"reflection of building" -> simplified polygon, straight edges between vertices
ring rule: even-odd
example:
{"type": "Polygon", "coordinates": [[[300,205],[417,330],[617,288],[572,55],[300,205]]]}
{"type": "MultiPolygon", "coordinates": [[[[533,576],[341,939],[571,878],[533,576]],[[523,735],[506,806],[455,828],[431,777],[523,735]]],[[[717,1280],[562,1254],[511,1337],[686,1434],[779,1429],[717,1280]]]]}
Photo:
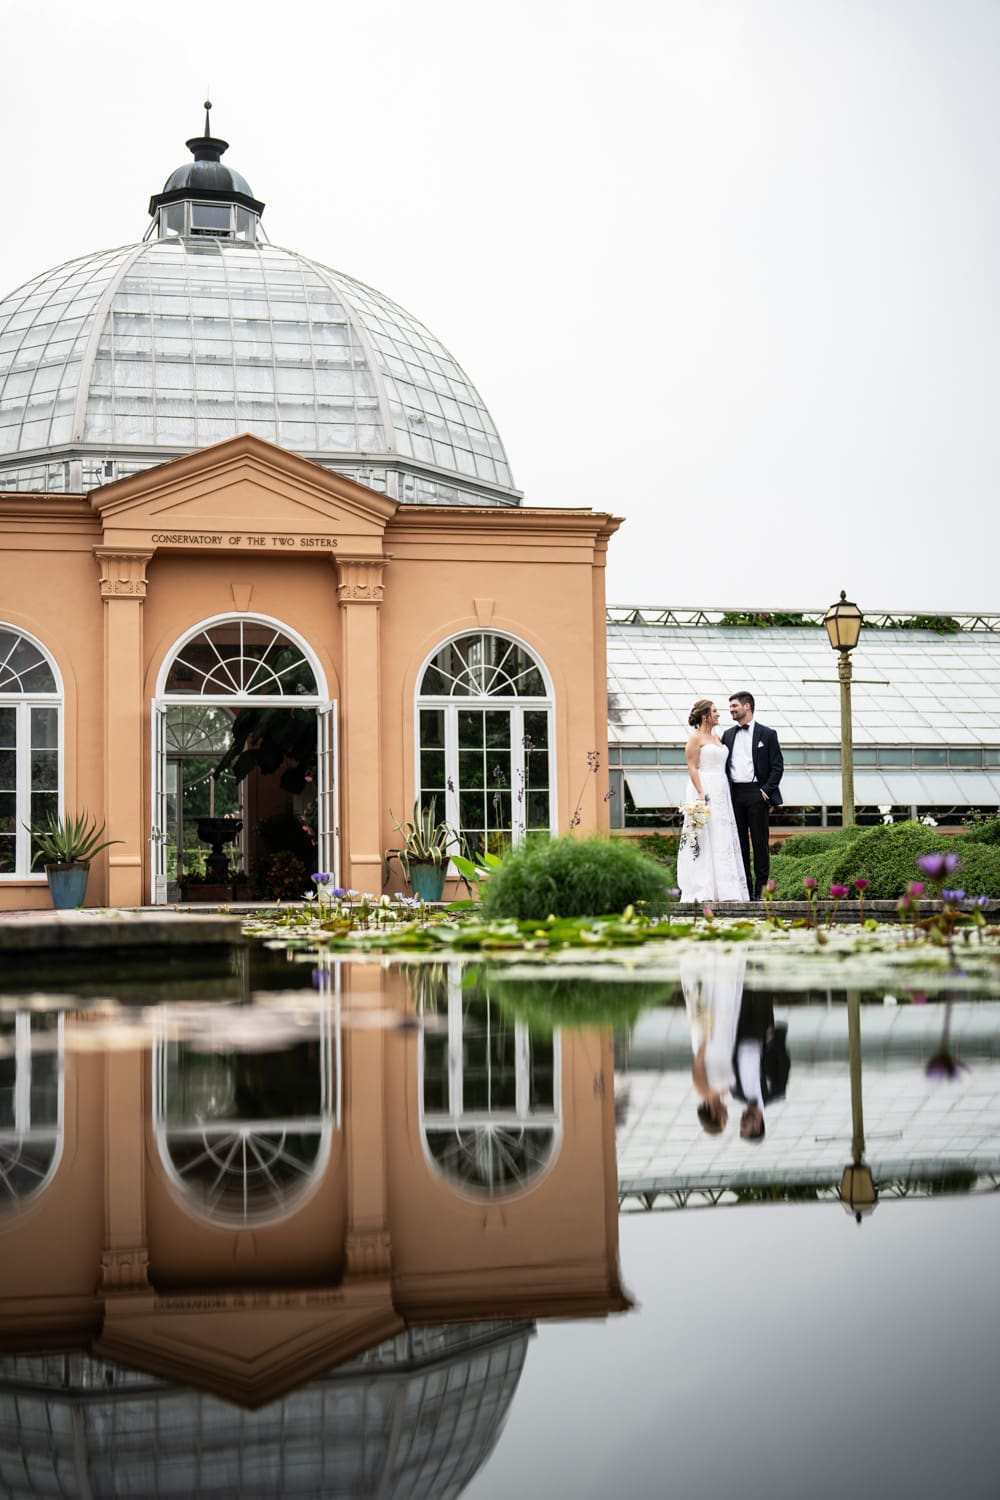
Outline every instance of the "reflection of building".
{"type": "Polygon", "coordinates": [[[53,1471],[60,1475],[60,1495],[106,1500],[113,1495],[159,1496],[163,1500],[270,1494],[288,1498],[326,1496],[354,1500],[377,1496],[438,1500],[459,1496],[498,1440],[524,1364],[532,1325],[486,1323],[413,1330],[392,1339],[258,1412],[236,1411],[214,1399],[84,1355],[0,1357],[0,1487],[8,1500],[48,1493],[53,1471]]]}
{"type": "MultiPolygon", "coordinates": [[[[614,608],[608,611],[609,730],[615,826],[659,828],[684,800],[686,721],[693,701],[707,694],[716,697],[725,722],[728,694],[749,688],[755,695],[761,720],[779,731],[785,756],[784,807],[774,814],[774,828],[839,824],[841,799],[839,702],[835,666],[820,614],[800,616],[801,624],[782,623],[782,617],[727,614],[720,610],[657,610],[614,608]]],[[[964,617],[940,633],[911,618],[869,615],[857,654],[853,724],[856,803],[859,823],[931,815],[938,823],[958,823],[972,807],[988,813],[1000,807],[1000,615],[964,617]]]]}
{"type": "MultiPolygon", "coordinates": [[[[422,1025],[413,1025],[413,999],[400,971],[349,964],[336,990],[276,1012],[291,1033],[277,1049],[252,1034],[253,1008],[232,1007],[233,1041],[216,1015],[212,1045],[180,1043],[170,1014],[159,1014],[150,1047],[130,1040],[105,1054],[94,1046],[97,1021],[68,1014],[50,1028],[37,1095],[44,1103],[49,1154],[33,1179],[10,1177],[0,1220],[0,1346],[13,1355],[76,1351],[255,1408],[380,1347],[379,1368],[403,1357],[396,1339],[432,1324],[524,1322],[547,1316],[600,1316],[628,1305],[619,1285],[611,1035],[592,1031],[537,1041],[480,996],[448,993],[447,979],[421,989],[422,1025]],[[461,1147],[455,1156],[434,1146],[444,1122],[428,1105],[442,1085],[434,1050],[443,1035],[466,1053],[467,1065],[452,1127],[461,1147]],[[517,1144],[537,1128],[546,1132],[545,1152],[517,1144]]],[[[461,1381],[472,1390],[482,1374],[494,1395],[506,1390],[524,1355],[521,1340],[485,1331],[488,1370],[474,1359],[461,1381]]],[[[26,1043],[13,1053],[12,1096],[31,1092],[33,1055],[26,1043]]],[[[461,1335],[445,1334],[441,1359],[467,1359],[461,1335]]],[[[438,1335],[427,1331],[404,1354],[431,1350],[438,1335]]]]}
{"type": "Polygon", "coordinates": [[[190,813],[243,813],[237,864],[288,882],[271,893],[298,894],[313,869],[335,871],[344,885],[376,891],[382,886],[381,853],[418,796],[478,848],[569,825],[581,782],[583,826],[607,826],[606,781],[585,774],[589,754],[605,755],[603,554],[618,521],[586,510],[522,509],[493,420],[466,375],[429,331],[377,292],[263,238],[260,201],[221,160],[226,144],[206,132],[189,143],[194,156],[151,201],[149,236],[141,243],[72,261],[34,279],[0,304],[0,906],[47,905],[25,827],[61,807],[94,811],[118,843],[94,865],[89,899],[111,903],[163,902],[198,847],[190,813]],[[205,782],[223,755],[250,747],[239,784],[205,782]]]}

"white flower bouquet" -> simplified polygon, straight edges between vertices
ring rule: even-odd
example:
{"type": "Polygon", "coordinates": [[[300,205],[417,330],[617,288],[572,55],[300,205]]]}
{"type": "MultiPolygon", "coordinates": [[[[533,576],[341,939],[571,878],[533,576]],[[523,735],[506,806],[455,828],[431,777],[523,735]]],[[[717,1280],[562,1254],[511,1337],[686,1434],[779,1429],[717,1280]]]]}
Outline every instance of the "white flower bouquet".
{"type": "Polygon", "coordinates": [[[689,846],[693,858],[697,859],[701,853],[699,835],[709,822],[711,815],[711,807],[707,801],[699,800],[682,805],[682,829],[678,852],[689,846]]]}

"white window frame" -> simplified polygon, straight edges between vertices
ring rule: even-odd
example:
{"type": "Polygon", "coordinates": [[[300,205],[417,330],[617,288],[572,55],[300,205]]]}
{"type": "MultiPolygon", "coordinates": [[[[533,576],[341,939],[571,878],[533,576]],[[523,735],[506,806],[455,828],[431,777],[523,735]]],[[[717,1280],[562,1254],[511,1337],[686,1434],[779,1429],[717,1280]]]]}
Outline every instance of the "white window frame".
{"type": "Polygon", "coordinates": [[[164,725],[167,707],[193,705],[238,708],[271,705],[315,709],[317,720],[317,767],[322,762],[332,773],[327,808],[333,815],[327,818],[329,869],[339,877],[339,770],[337,759],[336,701],[328,699],[326,677],[313,649],[294,629],[275,617],[251,612],[231,611],[202,620],[179,637],[166,652],[157,677],[156,694],[151,706],[151,741],[150,884],[153,904],[165,904],[167,897],[165,857],[166,831],[162,823],[166,804],[164,725]],[[184,693],[166,692],[166,685],[175,659],[193,639],[216,625],[236,622],[272,627],[300,649],[313,674],[317,691],[310,694],[184,693]]]}
{"type": "Polygon", "coordinates": [[[465,710],[509,711],[511,721],[511,838],[514,845],[522,843],[528,834],[524,820],[518,825],[514,806],[515,788],[519,774],[524,786],[524,712],[546,711],[548,718],[549,796],[549,833],[558,833],[558,799],[555,697],[551,676],[545,663],[531,644],[511,632],[476,626],[456,631],[436,643],[423,661],[417,675],[414,702],[414,783],[417,799],[422,794],[420,720],[421,709],[443,710],[445,714],[445,804],[443,820],[456,829],[460,829],[460,782],[458,772],[458,711],[465,710]],[[422,694],[420,688],[427,670],[436,655],[453,641],[476,634],[511,642],[527,653],[542,677],[546,689],[544,697],[506,695],[422,694]]]}
{"type": "MultiPolygon", "coordinates": [[[[428,1113],[425,1108],[425,1066],[424,1027],[420,1026],[417,1058],[420,1134],[424,1156],[429,1168],[455,1191],[477,1200],[513,1197],[533,1190],[548,1175],[560,1155],[562,1143],[562,1097],[561,1028],[552,1029],[552,1107],[530,1108],[530,1027],[520,1017],[513,1020],[515,1043],[515,1104],[514,1109],[466,1110],[464,1106],[464,1029],[466,996],[462,984],[463,963],[457,960],[447,964],[448,1109],[428,1113]],[[428,1132],[475,1130],[552,1130],[552,1145],[546,1161],[524,1182],[496,1193],[458,1182],[441,1167],[430,1148],[428,1132]]],[[[503,1007],[486,997],[500,1015],[503,1007]]]]}
{"type": "Polygon", "coordinates": [[[0,883],[33,881],[42,884],[47,880],[43,869],[31,870],[31,836],[27,826],[31,821],[30,800],[31,796],[30,721],[32,707],[56,708],[57,719],[56,749],[57,757],[57,808],[59,817],[64,816],[64,728],[65,722],[63,685],[61,675],[51,654],[35,636],[16,625],[0,620],[0,628],[26,640],[43,656],[53,675],[56,685],[55,690],[48,693],[0,693],[0,707],[15,707],[15,812],[16,822],[15,867],[13,872],[0,872],[0,883]]]}

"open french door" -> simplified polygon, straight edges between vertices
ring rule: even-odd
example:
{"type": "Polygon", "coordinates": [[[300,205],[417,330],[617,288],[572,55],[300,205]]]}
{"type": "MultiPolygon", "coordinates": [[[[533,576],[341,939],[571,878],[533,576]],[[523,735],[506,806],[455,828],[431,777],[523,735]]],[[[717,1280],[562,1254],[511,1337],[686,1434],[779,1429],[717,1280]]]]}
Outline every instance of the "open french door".
{"type": "Polygon", "coordinates": [[[167,868],[166,861],[168,833],[166,729],[167,710],[164,704],[154,701],[152,705],[151,760],[152,785],[151,790],[150,821],[151,900],[154,905],[167,904],[167,868]]]}
{"type": "Polygon", "coordinates": [[[317,711],[317,867],[319,871],[332,873],[335,887],[340,885],[338,742],[338,721],[336,700],[320,705],[317,711]]]}

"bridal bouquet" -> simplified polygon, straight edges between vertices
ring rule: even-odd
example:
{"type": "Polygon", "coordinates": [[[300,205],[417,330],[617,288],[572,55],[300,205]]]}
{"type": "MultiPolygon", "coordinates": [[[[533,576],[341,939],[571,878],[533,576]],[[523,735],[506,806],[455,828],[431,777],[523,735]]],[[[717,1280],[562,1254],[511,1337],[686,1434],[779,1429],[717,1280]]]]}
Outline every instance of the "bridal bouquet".
{"type": "Polygon", "coordinates": [[[692,858],[697,859],[701,851],[699,837],[699,833],[707,824],[711,816],[711,808],[706,801],[697,801],[683,805],[681,810],[683,816],[682,831],[677,853],[690,845],[692,858]]]}

